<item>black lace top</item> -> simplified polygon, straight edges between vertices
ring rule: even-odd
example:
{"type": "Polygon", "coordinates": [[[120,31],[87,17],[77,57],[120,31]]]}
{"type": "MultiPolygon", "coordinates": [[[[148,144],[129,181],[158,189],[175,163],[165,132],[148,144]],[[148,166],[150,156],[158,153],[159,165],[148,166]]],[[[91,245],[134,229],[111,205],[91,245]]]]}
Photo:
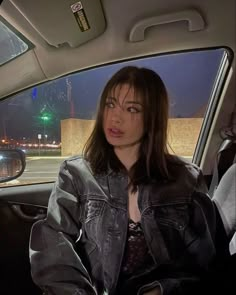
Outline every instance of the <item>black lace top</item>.
{"type": "Polygon", "coordinates": [[[121,269],[121,276],[129,277],[129,276],[143,273],[152,267],[154,263],[148,249],[140,222],[136,223],[129,219],[129,224],[127,242],[124,256],[121,269]]]}

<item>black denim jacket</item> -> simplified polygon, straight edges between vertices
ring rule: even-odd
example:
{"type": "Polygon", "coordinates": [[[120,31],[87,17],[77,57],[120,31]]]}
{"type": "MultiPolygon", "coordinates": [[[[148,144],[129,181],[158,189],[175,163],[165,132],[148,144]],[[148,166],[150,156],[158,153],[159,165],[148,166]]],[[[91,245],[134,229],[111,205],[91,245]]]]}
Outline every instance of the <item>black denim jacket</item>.
{"type": "Polygon", "coordinates": [[[105,175],[93,175],[87,162],[81,157],[74,157],[64,162],[61,167],[58,178],[49,200],[47,219],[33,224],[30,243],[30,256],[32,276],[34,282],[44,290],[45,294],[56,295],[84,295],[107,294],[111,295],[124,294],[141,294],[144,290],[159,285],[164,295],[181,294],[192,294],[199,280],[207,271],[216,254],[215,236],[216,232],[215,207],[210,199],[205,193],[205,188],[202,175],[197,167],[191,164],[179,166],[177,173],[178,177],[175,181],[156,183],[139,187],[138,205],[141,213],[141,222],[147,244],[155,264],[153,272],[141,278],[131,278],[120,294],[117,290],[120,269],[125,248],[128,222],[128,207],[127,176],[120,173],[109,172],[105,175]]]}

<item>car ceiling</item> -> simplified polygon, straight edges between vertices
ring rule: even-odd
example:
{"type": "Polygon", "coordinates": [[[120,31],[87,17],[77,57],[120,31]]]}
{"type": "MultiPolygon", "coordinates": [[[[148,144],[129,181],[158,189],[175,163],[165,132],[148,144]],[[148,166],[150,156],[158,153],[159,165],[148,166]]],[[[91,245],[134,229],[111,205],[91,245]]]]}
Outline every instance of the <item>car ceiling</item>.
{"type": "MultiPolygon", "coordinates": [[[[138,0],[85,0],[81,2],[86,4],[90,19],[99,17],[97,22],[93,21],[92,25],[96,32],[95,37],[90,36],[90,40],[86,41],[82,40],[80,45],[80,37],[77,37],[78,27],[68,25],[74,18],[73,13],[64,13],[65,5],[69,7],[78,1],[62,0],[39,1],[33,0],[4,0],[0,7],[0,15],[12,25],[30,41],[35,47],[24,54],[0,67],[0,79],[1,83],[0,94],[2,98],[8,95],[31,86],[72,72],[110,62],[153,54],[191,49],[223,46],[228,47],[235,51],[235,0],[216,1],[212,0],[197,1],[189,0],[148,0],[144,1],[138,0]],[[144,37],[142,41],[137,41],[135,35],[140,27],[143,27],[144,37]],[[191,31],[192,20],[200,26],[195,31],[191,31]],[[168,24],[154,25],[167,19],[171,20],[168,24]],[[56,44],[63,34],[62,45],[56,44]],[[102,8],[98,17],[98,7],[101,3],[102,8]],[[184,21],[173,21],[180,16],[184,21]],[[72,43],[69,39],[72,34],[72,43]],[[101,23],[104,16],[105,22],[101,23]],[[149,26],[146,30],[145,23],[149,26]]],[[[233,62],[233,70],[236,62],[233,62]]]]}

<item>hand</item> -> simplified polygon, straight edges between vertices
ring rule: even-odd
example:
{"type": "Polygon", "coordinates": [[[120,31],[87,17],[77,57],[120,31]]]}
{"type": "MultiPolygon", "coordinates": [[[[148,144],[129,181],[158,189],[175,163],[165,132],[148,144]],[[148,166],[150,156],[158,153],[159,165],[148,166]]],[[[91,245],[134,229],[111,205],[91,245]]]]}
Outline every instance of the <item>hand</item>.
{"type": "Polygon", "coordinates": [[[143,293],[143,295],[161,295],[161,291],[160,288],[157,288],[153,289],[147,292],[143,293]]]}

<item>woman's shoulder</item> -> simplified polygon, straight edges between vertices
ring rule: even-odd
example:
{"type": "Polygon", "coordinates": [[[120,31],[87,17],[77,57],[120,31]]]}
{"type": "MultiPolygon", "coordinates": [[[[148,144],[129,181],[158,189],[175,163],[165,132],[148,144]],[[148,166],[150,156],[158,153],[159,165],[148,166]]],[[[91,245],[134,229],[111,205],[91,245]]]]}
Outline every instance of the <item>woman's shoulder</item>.
{"type": "Polygon", "coordinates": [[[171,155],[170,155],[168,159],[168,169],[170,170],[171,174],[178,175],[180,176],[183,175],[191,177],[197,179],[201,173],[201,169],[195,164],[191,162],[187,159],[179,156],[171,155]]]}
{"type": "Polygon", "coordinates": [[[88,173],[92,174],[92,171],[89,162],[85,159],[83,155],[77,155],[69,157],[62,162],[60,169],[63,170],[67,170],[72,173],[80,173],[78,174],[88,173]]]}
{"type": "Polygon", "coordinates": [[[205,193],[207,192],[207,188],[202,171],[201,170],[196,164],[190,162],[190,161],[180,157],[176,156],[171,156],[169,159],[169,167],[170,173],[178,184],[182,186],[186,186],[190,188],[194,191],[199,191],[205,193]]]}
{"type": "Polygon", "coordinates": [[[83,155],[75,155],[71,156],[65,159],[64,162],[69,164],[70,163],[78,163],[76,164],[81,163],[86,162],[86,161],[83,155]]]}

